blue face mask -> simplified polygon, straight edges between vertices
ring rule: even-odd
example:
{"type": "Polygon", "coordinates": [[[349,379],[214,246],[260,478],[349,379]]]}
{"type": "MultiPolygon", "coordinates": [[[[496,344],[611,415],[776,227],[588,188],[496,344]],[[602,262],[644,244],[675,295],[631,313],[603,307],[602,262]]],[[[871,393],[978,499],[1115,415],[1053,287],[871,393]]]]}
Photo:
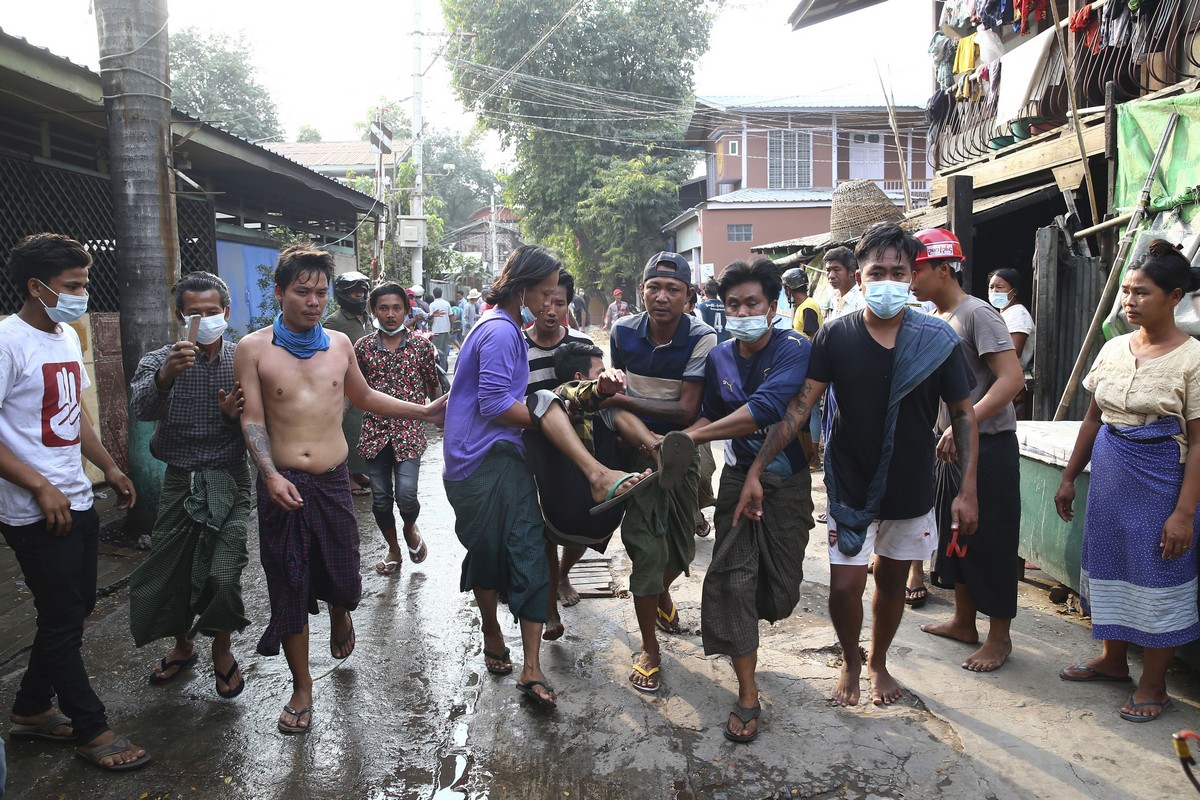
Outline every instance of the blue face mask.
{"type": "Polygon", "coordinates": [[[38,281],[49,291],[57,297],[57,304],[53,307],[47,306],[44,302],[39,300],[43,305],[49,318],[56,323],[70,323],[79,319],[87,310],[89,299],[88,294],[80,295],[54,293],[47,284],[38,281]]]}
{"type": "Polygon", "coordinates": [[[521,319],[523,324],[526,325],[532,324],[536,320],[536,316],[534,314],[524,303],[525,293],[523,290],[521,301],[520,312],[521,319]]]}
{"type": "Polygon", "coordinates": [[[758,341],[769,329],[769,325],[766,314],[761,316],[735,317],[731,316],[726,319],[726,330],[735,338],[742,342],[751,343],[758,341]]]}
{"type": "Polygon", "coordinates": [[[910,291],[910,284],[906,282],[886,280],[880,281],[863,282],[865,303],[875,315],[882,319],[891,319],[901,312],[907,304],[910,291]]]}
{"type": "Polygon", "coordinates": [[[991,304],[994,307],[1001,310],[1007,307],[1011,302],[1007,292],[989,292],[989,300],[991,304]]]}

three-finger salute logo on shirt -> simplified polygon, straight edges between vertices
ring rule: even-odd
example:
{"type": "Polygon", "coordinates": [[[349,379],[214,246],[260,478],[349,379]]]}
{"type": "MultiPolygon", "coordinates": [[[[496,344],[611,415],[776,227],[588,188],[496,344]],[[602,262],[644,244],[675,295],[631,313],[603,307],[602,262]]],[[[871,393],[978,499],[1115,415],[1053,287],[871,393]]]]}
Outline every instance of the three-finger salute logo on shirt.
{"type": "Polygon", "coordinates": [[[80,443],[81,386],[79,365],[76,361],[42,364],[44,387],[42,407],[42,442],[45,447],[64,447],[80,443]]]}

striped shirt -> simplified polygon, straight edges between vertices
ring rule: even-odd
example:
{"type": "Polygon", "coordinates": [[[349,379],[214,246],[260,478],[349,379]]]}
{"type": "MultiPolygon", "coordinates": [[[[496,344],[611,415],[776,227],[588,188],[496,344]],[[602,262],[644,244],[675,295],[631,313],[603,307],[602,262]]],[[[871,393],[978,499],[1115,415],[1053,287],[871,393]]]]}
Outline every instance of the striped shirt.
{"type": "Polygon", "coordinates": [[[524,332],[528,348],[529,379],[527,395],[543,389],[552,390],[558,387],[563,381],[558,380],[555,373],[555,357],[558,348],[568,341],[573,341],[594,346],[593,340],[578,330],[562,327],[566,334],[558,343],[548,347],[542,347],[535,342],[528,331],[524,332]]]}
{"type": "MultiPolygon", "coordinates": [[[[610,346],[612,366],[625,372],[628,396],[638,398],[679,401],[684,381],[704,382],[706,357],[716,344],[717,338],[712,328],[694,316],[682,314],[675,334],[670,344],[656,345],[650,337],[648,313],[642,313],[620,319],[613,328],[610,346]]],[[[683,429],[686,425],[642,417],[643,421],[651,431],[662,434],[683,429]]]]}

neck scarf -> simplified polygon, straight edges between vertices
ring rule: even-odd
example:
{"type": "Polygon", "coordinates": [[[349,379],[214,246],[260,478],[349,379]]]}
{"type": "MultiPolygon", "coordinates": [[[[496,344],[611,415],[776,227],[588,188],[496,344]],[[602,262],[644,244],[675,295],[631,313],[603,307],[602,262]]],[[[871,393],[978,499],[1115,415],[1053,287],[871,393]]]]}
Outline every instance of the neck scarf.
{"type": "Polygon", "coordinates": [[[319,322],[312,330],[302,333],[293,332],[284,325],[281,312],[274,318],[272,343],[282,347],[294,356],[300,359],[309,359],[317,352],[330,349],[330,337],[319,322]]]}
{"type": "Polygon", "coordinates": [[[906,307],[902,326],[898,333],[893,355],[893,379],[885,421],[880,462],[868,488],[864,509],[855,509],[842,505],[836,471],[831,465],[835,450],[827,445],[825,478],[828,498],[828,513],[837,522],[837,545],[842,553],[851,556],[859,554],[864,543],[867,528],[877,518],[886,488],[888,471],[893,453],[896,424],[900,401],[934,372],[949,356],[961,338],[950,325],[937,318],[906,307]]]}

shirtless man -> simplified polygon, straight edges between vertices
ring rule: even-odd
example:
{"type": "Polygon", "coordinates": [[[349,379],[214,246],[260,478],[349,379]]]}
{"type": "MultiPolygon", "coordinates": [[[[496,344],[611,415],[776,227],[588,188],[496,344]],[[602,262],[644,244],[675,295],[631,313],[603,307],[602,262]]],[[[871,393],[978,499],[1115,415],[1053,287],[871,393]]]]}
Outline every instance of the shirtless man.
{"type": "Polygon", "coordinates": [[[348,449],[340,427],[344,396],[356,407],[384,416],[443,422],[445,398],[425,406],[402,401],[371,389],[360,372],[351,342],[344,334],[326,332],[319,323],[326,309],[333,267],[331,254],[297,244],[282,251],[275,272],[275,296],[282,309],[271,326],[252,333],[239,342],[234,360],[235,376],[243,388],[245,403],[241,422],[247,445],[259,472],[257,486],[261,554],[271,602],[271,620],[256,649],[263,655],[277,655],[281,644],[293,678],[293,692],[276,725],[282,733],[297,734],[308,732],[312,717],[312,681],[308,661],[308,613],[317,613],[317,600],[326,600],[331,610],[331,656],[345,660],[356,644],[350,612],[356,608],[361,594],[359,538],[345,465],[348,449]]]}

